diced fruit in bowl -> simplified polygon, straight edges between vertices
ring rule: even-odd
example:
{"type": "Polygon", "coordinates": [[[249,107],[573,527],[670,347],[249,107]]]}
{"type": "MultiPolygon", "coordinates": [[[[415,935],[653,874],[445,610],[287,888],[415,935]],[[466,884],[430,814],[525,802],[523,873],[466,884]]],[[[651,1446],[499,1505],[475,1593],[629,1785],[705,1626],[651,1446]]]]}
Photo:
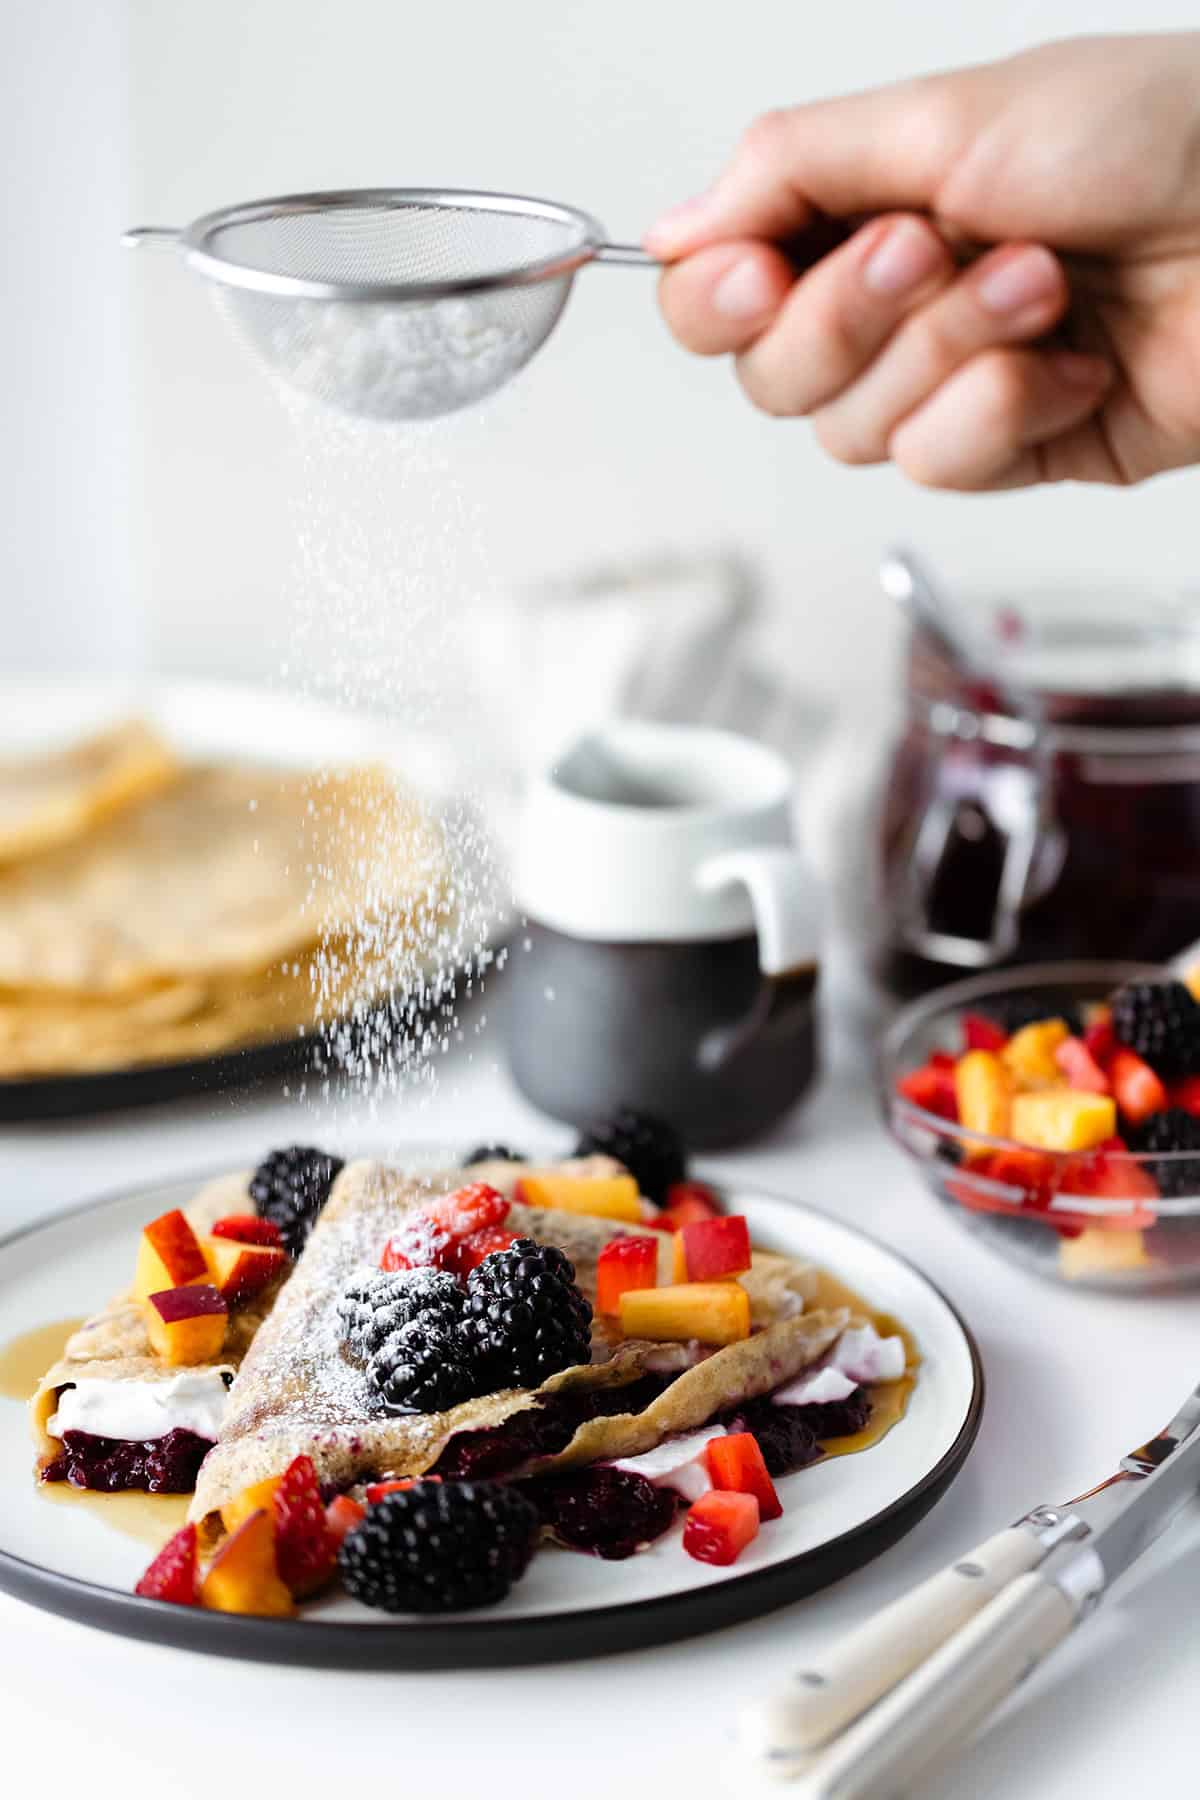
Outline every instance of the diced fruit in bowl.
{"type": "Polygon", "coordinates": [[[737,1281],[707,1283],[696,1283],[627,1291],[620,1298],[620,1323],[625,1336],[658,1341],[681,1339],[721,1346],[748,1338],[751,1323],[749,1295],[737,1281]]]}
{"type": "Polygon", "coordinates": [[[747,1222],[742,1215],[730,1215],[685,1225],[677,1232],[674,1243],[674,1276],[677,1283],[715,1281],[735,1276],[751,1268],[751,1245],[747,1222]]]}
{"type": "Polygon", "coordinates": [[[688,1513],[683,1532],[683,1549],[695,1559],[721,1566],[731,1565],[758,1533],[760,1520],[758,1500],[750,1493],[719,1490],[715,1488],[694,1503],[688,1513]]]}
{"type": "Polygon", "coordinates": [[[783,1509],[757,1439],[751,1432],[735,1432],[713,1440],[706,1446],[706,1457],[714,1489],[753,1495],[757,1503],[760,1520],[767,1522],[782,1516],[783,1509]]]}
{"type": "Polygon", "coordinates": [[[1066,1022],[1059,1017],[1025,1025],[1010,1038],[1001,1053],[1004,1063],[1019,1084],[1030,1087],[1053,1086],[1061,1080],[1061,1074],[1056,1058],[1057,1048],[1071,1035],[1066,1022]]]}
{"type": "Polygon", "coordinates": [[[219,1548],[201,1583],[200,1600],[203,1607],[224,1612],[281,1617],[291,1616],[295,1610],[292,1596],[280,1575],[276,1563],[273,1520],[271,1512],[264,1508],[253,1512],[219,1548]]]}
{"type": "Polygon", "coordinates": [[[171,1288],[150,1295],[142,1308],[152,1351],[170,1366],[186,1366],[215,1360],[223,1347],[228,1320],[226,1301],[213,1285],[205,1284],[171,1288]]]}
{"type": "Polygon", "coordinates": [[[642,1221],[642,1205],[636,1180],[630,1174],[596,1178],[545,1173],[519,1177],[514,1195],[518,1202],[531,1207],[574,1212],[637,1223],[642,1221]]]}
{"type": "Polygon", "coordinates": [[[174,1209],[155,1219],[142,1230],[133,1287],[134,1299],[144,1301],[152,1294],[169,1288],[208,1281],[209,1273],[204,1251],[190,1224],[180,1209],[174,1209]]]}
{"type": "Polygon", "coordinates": [[[1108,1073],[1112,1092],[1122,1115],[1132,1123],[1139,1124],[1167,1105],[1167,1093],[1164,1083],[1151,1067],[1133,1051],[1125,1048],[1117,1048],[1109,1060],[1108,1073]]]}
{"type": "Polygon", "coordinates": [[[1090,1149],[1116,1134],[1116,1107],[1111,1096],[1079,1092],[1071,1089],[1049,1089],[1015,1096],[1012,1106],[1012,1135],[1022,1144],[1057,1152],[1067,1152],[1090,1149]]]}
{"type": "Polygon", "coordinates": [[[1117,1232],[1107,1229],[1091,1226],[1072,1239],[1064,1239],[1059,1248],[1059,1269],[1069,1279],[1094,1279],[1098,1276],[1118,1274],[1145,1269],[1151,1265],[1141,1231],[1117,1232]]]}
{"type": "Polygon", "coordinates": [[[134,1590],[137,1595],[175,1604],[198,1605],[198,1556],[197,1533],[195,1524],[187,1524],[174,1534],[145,1570],[134,1590]]]}
{"type": "Polygon", "coordinates": [[[597,1294],[596,1309],[600,1314],[619,1315],[622,1295],[628,1291],[653,1288],[657,1282],[659,1240],[655,1237],[627,1236],[613,1238],[601,1251],[597,1263],[597,1294]]]}
{"type": "Polygon", "coordinates": [[[990,1051],[972,1050],[958,1060],[954,1073],[955,1093],[958,1119],[968,1130],[995,1137],[1008,1136],[1011,1122],[1013,1078],[999,1056],[990,1051]]]}
{"type": "Polygon", "coordinates": [[[966,1051],[981,1050],[995,1053],[1003,1049],[1008,1041],[1008,1035],[1001,1025],[984,1015],[968,1011],[963,1015],[962,1022],[963,1043],[966,1051]]]}
{"type": "Polygon", "coordinates": [[[1112,1091],[1108,1077],[1083,1039],[1069,1036],[1058,1045],[1055,1054],[1056,1063],[1070,1087],[1081,1091],[1107,1094],[1112,1091]]]}
{"type": "Polygon", "coordinates": [[[214,1235],[209,1237],[203,1246],[211,1279],[229,1305],[241,1304],[267,1287],[285,1271],[290,1260],[282,1249],[214,1235]]]}
{"type": "Polygon", "coordinates": [[[955,1070],[955,1058],[946,1053],[935,1053],[924,1065],[899,1078],[896,1091],[905,1099],[922,1109],[952,1122],[958,1119],[955,1070]]]}

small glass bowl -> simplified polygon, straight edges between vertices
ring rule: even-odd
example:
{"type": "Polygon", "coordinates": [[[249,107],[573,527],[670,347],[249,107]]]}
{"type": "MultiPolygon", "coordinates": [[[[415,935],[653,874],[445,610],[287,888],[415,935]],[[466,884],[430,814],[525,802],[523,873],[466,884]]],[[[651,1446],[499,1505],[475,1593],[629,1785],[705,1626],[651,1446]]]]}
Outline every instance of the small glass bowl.
{"type": "Polygon", "coordinates": [[[900,1011],[882,1035],[877,1062],[883,1108],[891,1132],[915,1160],[930,1191],[967,1229],[1015,1263],[1073,1285],[1122,1290],[1162,1289],[1200,1282],[1200,1156],[1186,1151],[1149,1155],[1104,1153],[1108,1195],[1077,1191],[1095,1185],[1095,1152],[1053,1153],[969,1131],[913,1103],[898,1092],[897,1082],[938,1051],[961,1054],[963,1013],[996,1013],[1016,994],[1036,996],[1042,1017],[1105,999],[1125,981],[1163,976],[1162,968],[1116,961],[1030,965],[977,977],[945,987],[900,1011]],[[1182,1193],[1158,1194],[1158,1182],[1182,1193]],[[984,1152],[995,1152],[985,1173],[984,1152]]]}

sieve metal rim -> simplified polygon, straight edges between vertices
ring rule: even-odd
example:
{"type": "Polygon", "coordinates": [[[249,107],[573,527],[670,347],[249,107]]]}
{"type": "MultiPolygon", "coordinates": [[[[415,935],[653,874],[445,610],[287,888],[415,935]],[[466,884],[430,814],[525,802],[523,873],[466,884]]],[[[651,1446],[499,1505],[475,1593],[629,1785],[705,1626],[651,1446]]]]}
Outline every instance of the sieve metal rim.
{"type": "Polygon", "coordinates": [[[231,205],[202,216],[185,228],[177,242],[190,268],[219,284],[275,297],[357,303],[434,301],[538,283],[572,275],[605,247],[607,233],[596,218],[574,207],[536,197],[470,189],[376,188],[315,191],[231,205]],[[573,226],[580,236],[571,249],[523,266],[484,275],[421,282],[326,281],[283,274],[240,262],[209,247],[216,233],[233,225],[254,223],[289,214],[316,213],[345,208],[390,210],[439,206],[443,208],[498,212],[540,218],[573,226]]]}

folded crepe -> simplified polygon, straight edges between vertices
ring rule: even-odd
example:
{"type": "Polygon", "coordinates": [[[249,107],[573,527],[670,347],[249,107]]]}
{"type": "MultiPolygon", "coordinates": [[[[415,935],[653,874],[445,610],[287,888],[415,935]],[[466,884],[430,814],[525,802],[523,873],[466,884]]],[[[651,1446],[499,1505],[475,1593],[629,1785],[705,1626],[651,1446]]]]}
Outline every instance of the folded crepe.
{"type": "MultiPolygon", "coordinates": [[[[196,1376],[215,1371],[233,1378],[262,1323],[273,1308],[281,1287],[278,1281],[231,1310],[225,1343],[219,1361],[190,1366],[185,1370],[165,1365],[151,1350],[140,1307],[125,1288],[100,1311],[85,1321],[69,1338],[62,1355],[44,1375],[29,1403],[33,1436],[38,1449],[38,1466],[45,1466],[59,1455],[63,1445],[47,1430],[63,1389],[88,1379],[166,1384],[183,1373],[196,1376]]],[[[254,1209],[248,1193],[249,1172],[240,1172],[209,1181],[183,1211],[198,1235],[209,1232],[217,1218],[254,1209]]]]}
{"type": "MultiPolygon", "coordinates": [[[[558,1453],[533,1459],[520,1473],[539,1473],[646,1451],[673,1433],[695,1429],[719,1412],[785,1383],[826,1352],[848,1321],[847,1311],[803,1312],[814,1271],[790,1259],[756,1253],[752,1269],[740,1278],[749,1291],[757,1329],[744,1341],[698,1356],[692,1345],[617,1338],[605,1321],[595,1324],[592,1362],[558,1372],[536,1389],[501,1389],[437,1414],[381,1414],[362,1367],[343,1354],[337,1302],[347,1284],[377,1268],[382,1244],[405,1216],[429,1198],[430,1186],[377,1163],[361,1160],[343,1170],[285,1291],[250,1348],[230,1392],[221,1439],[201,1468],[189,1516],[215,1529],[220,1509],[249,1485],[281,1473],[297,1454],[308,1453],[325,1483],[345,1485],[370,1478],[417,1476],[432,1468],[456,1433],[494,1429],[546,1397],[585,1388],[625,1386],[650,1373],[675,1376],[648,1406],[586,1420],[558,1453]]],[[[506,1224],[521,1236],[562,1249],[575,1265],[577,1284],[594,1301],[598,1255],[614,1235],[640,1229],[574,1213],[532,1208],[513,1202],[506,1224]]],[[[480,1165],[470,1177],[516,1181],[519,1165],[480,1165]]],[[[659,1262],[669,1281],[670,1240],[664,1233],[659,1262]]],[[[461,1184],[459,1172],[434,1186],[461,1184]]]]}

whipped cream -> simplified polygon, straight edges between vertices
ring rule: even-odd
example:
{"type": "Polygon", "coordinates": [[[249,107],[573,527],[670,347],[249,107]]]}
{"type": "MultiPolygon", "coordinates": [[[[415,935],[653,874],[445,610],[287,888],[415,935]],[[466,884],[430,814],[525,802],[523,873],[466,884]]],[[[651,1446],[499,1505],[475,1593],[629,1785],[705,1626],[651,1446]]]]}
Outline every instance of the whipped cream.
{"type": "Polygon", "coordinates": [[[774,1391],[770,1397],[775,1404],[800,1405],[838,1402],[847,1398],[859,1386],[899,1380],[905,1373],[907,1358],[904,1342],[897,1334],[883,1339],[870,1323],[844,1331],[829,1353],[813,1368],[804,1372],[788,1385],[774,1391]]]}
{"type": "Polygon", "coordinates": [[[79,1431],[110,1438],[134,1441],[149,1441],[177,1428],[217,1441],[227,1401],[228,1387],[219,1369],[185,1371],[160,1382],[83,1377],[60,1393],[57,1410],[46,1425],[49,1434],[60,1438],[68,1431],[79,1431]]]}
{"type": "Polygon", "coordinates": [[[614,1468],[642,1476],[656,1486],[674,1489],[690,1503],[700,1498],[712,1486],[704,1453],[709,1442],[725,1434],[724,1426],[716,1425],[671,1438],[643,1454],[616,1460],[611,1464],[614,1468]]]}

